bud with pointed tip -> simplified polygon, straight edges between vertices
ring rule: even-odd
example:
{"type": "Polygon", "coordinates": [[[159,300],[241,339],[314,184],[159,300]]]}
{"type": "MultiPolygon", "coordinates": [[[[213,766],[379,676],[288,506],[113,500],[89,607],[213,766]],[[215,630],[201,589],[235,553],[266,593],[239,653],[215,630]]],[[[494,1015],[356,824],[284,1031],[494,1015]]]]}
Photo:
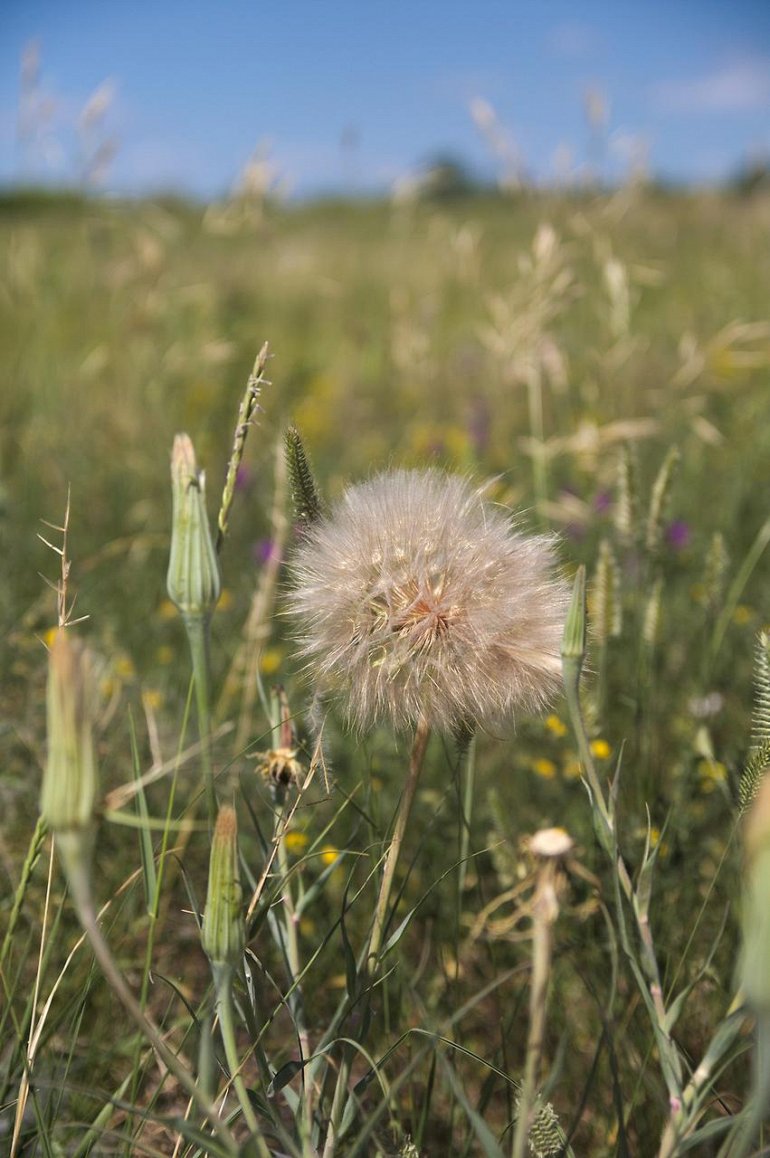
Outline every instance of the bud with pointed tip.
{"type": "Polygon", "coordinates": [[[239,964],[245,947],[245,929],[241,905],[242,898],[238,858],[237,819],[235,811],[231,805],[223,805],[219,810],[212,838],[207,898],[202,927],[202,946],[214,968],[233,968],[239,964]]]}
{"type": "Polygon", "coordinates": [[[219,598],[221,587],[219,564],[212,539],[205,501],[205,474],[198,469],[192,442],[187,434],[177,434],[174,440],[171,463],[173,514],[170,558],[167,579],[168,595],[184,617],[207,616],[212,612],[219,598]]]}
{"type": "Polygon", "coordinates": [[[90,858],[93,834],[98,786],[98,774],[93,733],[94,711],[94,683],[90,656],[82,641],[72,635],[70,630],[59,629],[50,648],[47,693],[47,720],[48,754],[41,794],[41,811],[43,818],[56,835],[61,853],[70,845],[85,859],[90,858]]]}

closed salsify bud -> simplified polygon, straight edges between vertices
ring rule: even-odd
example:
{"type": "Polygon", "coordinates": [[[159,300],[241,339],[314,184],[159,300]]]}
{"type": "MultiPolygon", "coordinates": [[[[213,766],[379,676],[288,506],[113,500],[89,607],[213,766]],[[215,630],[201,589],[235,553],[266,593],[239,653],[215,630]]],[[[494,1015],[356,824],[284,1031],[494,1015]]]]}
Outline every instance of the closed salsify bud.
{"type": "Polygon", "coordinates": [[[167,578],[167,589],[169,597],[184,617],[207,616],[213,611],[221,593],[221,581],[219,565],[211,534],[205,499],[205,474],[198,469],[192,442],[187,434],[177,434],[174,440],[171,463],[172,495],[173,509],[170,557],[167,578]]]}
{"type": "Polygon", "coordinates": [[[238,857],[237,819],[234,807],[224,804],[219,810],[212,838],[206,906],[202,926],[202,945],[213,967],[237,967],[245,948],[245,928],[242,910],[242,897],[238,857]]]}
{"type": "Polygon", "coordinates": [[[58,846],[63,855],[70,846],[85,859],[89,858],[92,846],[98,787],[98,773],[94,742],[94,683],[91,657],[84,644],[67,629],[59,628],[50,647],[47,692],[47,758],[41,794],[41,813],[49,828],[56,834],[58,846]]]}

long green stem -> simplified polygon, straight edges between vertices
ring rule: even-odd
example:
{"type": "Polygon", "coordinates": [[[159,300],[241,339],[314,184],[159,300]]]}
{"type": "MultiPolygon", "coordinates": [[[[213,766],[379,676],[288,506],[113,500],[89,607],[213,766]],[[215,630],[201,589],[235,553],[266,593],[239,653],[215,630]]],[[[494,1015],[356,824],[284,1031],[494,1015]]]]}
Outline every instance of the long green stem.
{"type": "MultiPolygon", "coordinates": [[[[416,791],[430,735],[430,726],[425,718],[421,717],[418,721],[411,751],[408,772],[398,809],[393,830],[386,854],[370,938],[363,960],[363,967],[372,979],[376,975],[388,921],[388,912],[393,883],[401,847],[416,791]]],[[[353,1051],[349,1044],[344,1047],[337,1076],[323,1154],[322,1158],[334,1158],[341,1124],[348,1101],[348,1086],[352,1065],[353,1051]]]]}
{"type": "Polygon", "coordinates": [[[548,985],[550,980],[555,911],[553,878],[554,862],[548,862],[542,867],[533,902],[533,940],[532,971],[529,1010],[529,1027],[524,1079],[520,1095],[511,1158],[524,1158],[529,1134],[537,1107],[538,1078],[545,1033],[548,985]]]}
{"type": "MultiPolygon", "coordinates": [[[[146,1008],[149,990],[149,983],[152,971],[152,962],[159,916],[163,882],[168,852],[169,836],[176,790],[179,764],[177,762],[172,780],[166,810],[166,822],[162,834],[154,892],[148,912],[148,925],[139,1001],[140,1008],[144,1011],[146,1008]]],[[[138,1054],[139,1044],[134,1059],[131,1103],[136,1104],[136,1089],[139,1073],[139,1059],[138,1054]]]]}
{"type": "Polygon", "coordinates": [[[221,1035],[234,1088],[244,1117],[261,1158],[270,1158],[270,1152],[265,1141],[250,1102],[247,1090],[241,1073],[240,1062],[237,1051],[232,1001],[232,969],[228,966],[215,966],[213,970],[221,1035]]]}
{"type": "Polygon", "coordinates": [[[564,657],[563,662],[564,686],[568,710],[576,740],[579,754],[590,790],[597,820],[597,835],[603,848],[612,856],[614,852],[614,838],[613,823],[595,767],[583,720],[579,697],[579,686],[582,660],[564,657]]]}
{"type": "MultiPolygon", "coordinates": [[[[296,909],[289,876],[289,863],[285,840],[286,828],[282,814],[278,813],[276,820],[277,851],[281,883],[281,899],[284,915],[285,950],[289,968],[291,989],[288,1001],[298,1036],[303,1060],[307,1060],[310,1055],[310,1042],[305,1016],[304,999],[299,983],[302,967],[300,956],[296,909]]],[[[312,1083],[306,1079],[304,1087],[303,1112],[305,1148],[309,1147],[313,1118],[313,1096],[312,1083]]]]}
{"type": "Polygon", "coordinates": [[[407,778],[403,791],[393,831],[385,858],[383,873],[367,955],[367,959],[370,968],[374,968],[380,953],[387,923],[388,909],[393,882],[403,840],[430,736],[430,727],[425,718],[421,716],[416,728],[411,754],[407,778]]]}
{"type": "Polygon", "coordinates": [[[184,614],[184,622],[190,647],[192,661],[202,761],[209,822],[212,828],[215,823],[218,807],[214,781],[211,735],[212,727],[210,665],[210,614],[184,614]]]}
{"type": "Polygon", "coordinates": [[[164,1042],[157,1027],[153,1024],[129,989],[115,962],[99,927],[91,891],[89,870],[80,851],[81,834],[61,833],[58,839],[59,851],[79,918],[103,974],[131,1018],[150,1043],[160,1061],[192,1098],[203,1118],[209,1119],[213,1128],[228,1151],[235,1156],[238,1152],[237,1143],[213,1102],[206,1096],[191,1073],[164,1042]]]}

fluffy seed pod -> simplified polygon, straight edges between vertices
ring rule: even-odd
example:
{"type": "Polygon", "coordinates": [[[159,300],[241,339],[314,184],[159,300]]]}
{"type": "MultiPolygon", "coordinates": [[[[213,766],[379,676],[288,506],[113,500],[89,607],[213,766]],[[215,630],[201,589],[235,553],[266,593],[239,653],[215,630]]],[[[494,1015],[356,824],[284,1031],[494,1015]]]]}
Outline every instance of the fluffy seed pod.
{"type": "Polygon", "coordinates": [[[517,530],[508,515],[485,501],[466,480],[436,471],[399,470],[350,488],[328,516],[309,526],[293,557],[289,610],[299,627],[299,648],[319,692],[337,691],[348,720],[361,730],[383,720],[398,728],[413,726],[422,715],[438,730],[499,726],[519,710],[541,709],[559,687],[561,636],[568,596],[566,585],[555,573],[554,538],[526,535],[517,530]]]}

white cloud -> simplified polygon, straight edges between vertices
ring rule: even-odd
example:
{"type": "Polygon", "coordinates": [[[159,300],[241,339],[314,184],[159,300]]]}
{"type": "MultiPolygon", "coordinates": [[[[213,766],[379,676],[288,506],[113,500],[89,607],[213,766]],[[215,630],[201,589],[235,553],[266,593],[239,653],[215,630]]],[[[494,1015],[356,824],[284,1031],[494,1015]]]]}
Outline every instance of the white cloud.
{"type": "Polygon", "coordinates": [[[661,111],[680,113],[712,113],[752,111],[770,107],[770,57],[764,56],[734,58],[719,65],[709,73],[699,76],[658,82],[650,90],[654,105],[661,111]]]}
{"type": "Polygon", "coordinates": [[[549,29],[547,36],[547,46],[552,55],[567,59],[583,59],[593,55],[599,47],[601,37],[597,29],[588,24],[577,22],[562,22],[549,29]]]}

